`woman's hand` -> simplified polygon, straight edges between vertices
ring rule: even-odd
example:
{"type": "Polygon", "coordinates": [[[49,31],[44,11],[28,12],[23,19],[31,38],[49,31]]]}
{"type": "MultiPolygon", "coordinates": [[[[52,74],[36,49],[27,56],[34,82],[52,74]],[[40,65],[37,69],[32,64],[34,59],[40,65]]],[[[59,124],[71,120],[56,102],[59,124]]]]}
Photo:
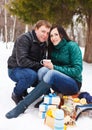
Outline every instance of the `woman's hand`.
{"type": "Polygon", "coordinates": [[[43,64],[43,66],[49,68],[49,69],[53,69],[53,65],[51,61],[44,61],[43,64]]]}

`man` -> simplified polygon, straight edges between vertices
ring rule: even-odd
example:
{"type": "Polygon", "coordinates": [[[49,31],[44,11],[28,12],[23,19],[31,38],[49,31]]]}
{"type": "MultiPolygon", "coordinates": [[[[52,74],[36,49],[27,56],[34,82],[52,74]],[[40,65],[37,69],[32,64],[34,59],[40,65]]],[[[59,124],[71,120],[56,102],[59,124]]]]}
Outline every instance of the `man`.
{"type": "Polygon", "coordinates": [[[51,25],[48,21],[43,20],[39,20],[35,25],[34,29],[31,31],[23,34],[16,39],[12,53],[8,60],[8,74],[11,79],[15,82],[16,82],[14,89],[12,93],[12,97],[11,97],[16,104],[21,100],[24,98],[22,97],[27,95],[27,88],[28,88],[34,84],[37,80],[38,79],[37,74],[38,69],[39,69],[43,66],[40,63],[41,60],[45,58],[46,58],[46,49],[47,47],[46,42],[48,38],[49,33],[51,25]]]}

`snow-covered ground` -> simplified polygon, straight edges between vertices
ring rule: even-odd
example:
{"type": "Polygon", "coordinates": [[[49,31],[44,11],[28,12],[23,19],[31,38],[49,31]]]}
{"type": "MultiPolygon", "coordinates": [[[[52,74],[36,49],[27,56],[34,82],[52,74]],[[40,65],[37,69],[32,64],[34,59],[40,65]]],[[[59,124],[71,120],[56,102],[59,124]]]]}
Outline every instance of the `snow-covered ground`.
{"type": "MultiPolygon", "coordinates": [[[[19,117],[11,119],[7,119],[5,116],[5,114],[15,106],[15,105],[11,98],[11,94],[14,86],[14,82],[13,81],[9,79],[7,71],[7,60],[11,53],[12,49],[12,43],[9,43],[8,46],[8,50],[5,43],[1,42],[0,43],[0,130],[33,130],[39,129],[42,130],[50,130],[52,129],[45,125],[44,124],[44,120],[39,118],[38,113],[39,110],[36,108],[34,108],[34,105],[37,101],[31,105],[29,107],[25,112],[25,113],[20,115],[19,117]]],[[[90,93],[92,95],[92,77],[92,64],[90,64],[83,62],[83,80],[82,91],[86,91],[90,93]]],[[[81,130],[86,128],[88,130],[92,130],[92,119],[91,119],[84,117],[85,118],[81,118],[76,122],[77,126],[76,127],[68,128],[66,129],[69,130],[81,130]]],[[[82,51],[83,53],[83,48],[82,51]]]]}

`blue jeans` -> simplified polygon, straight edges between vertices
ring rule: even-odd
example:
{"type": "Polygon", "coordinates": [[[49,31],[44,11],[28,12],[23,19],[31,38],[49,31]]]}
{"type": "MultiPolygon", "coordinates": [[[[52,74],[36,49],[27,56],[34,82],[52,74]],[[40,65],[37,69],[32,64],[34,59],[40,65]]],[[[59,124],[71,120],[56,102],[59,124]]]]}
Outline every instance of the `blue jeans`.
{"type": "Polygon", "coordinates": [[[18,103],[18,105],[9,112],[6,115],[6,117],[10,119],[11,118],[17,117],[26,110],[29,105],[30,105],[37,99],[44,94],[46,94],[46,93],[52,86],[52,89],[65,95],[70,95],[75,94],[79,91],[78,88],[76,81],[68,76],[55,70],[50,70],[44,67],[42,67],[42,68],[38,70],[38,74],[39,80],[41,80],[43,81],[39,82],[37,86],[22,100],[18,103]]]}
{"type": "Polygon", "coordinates": [[[16,82],[16,84],[14,88],[14,92],[17,96],[21,96],[24,91],[28,88],[36,81],[37,81],[38,77],[37,76],[37,72],[34,71],[34,70],[27,68],[26,68],[16,67],[18,68],[8,69],[8,74],[11,79],[15,82],[16,82]]]}
{"type": "Polygon", "coordinates": [[[42,67],[42,68],[38,70],[38,79],[41,81],[42,80],[46,83],[52,86],[50,87],[55,91],[61,93],[65,95],[71,95],[75,94],[79,91],[78,86],[75,80],[72,78],[56,70],[51,70],[45,67],[42,67]]]}

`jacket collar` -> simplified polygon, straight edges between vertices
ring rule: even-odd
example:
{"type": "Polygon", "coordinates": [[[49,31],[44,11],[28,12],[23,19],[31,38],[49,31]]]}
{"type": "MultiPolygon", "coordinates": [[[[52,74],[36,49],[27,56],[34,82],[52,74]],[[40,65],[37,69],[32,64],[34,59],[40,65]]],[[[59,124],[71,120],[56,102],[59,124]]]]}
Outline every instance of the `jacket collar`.
{"type": "Polygon", "coordinates": [[[39,43],[40,46],[43,46],[47,43],[45,42],[40,42],[37,37],[35,31],[36,30],[32,30],[31,34],[32,36],[33,42],[35,43],[39,43]]]}
{"type": "Polygon", "coordinates": [[[32,36],[33,42],[39,42],[39,41],[36,35],[35,30],[32,30],[31,34],[32,36]]]}
{"type": "Polygon", "coordinates": [[[59,45],[53,46],[57,49],[61,48],[67,44],[67,42],[64,38],[57,44],[59,45]]]}

